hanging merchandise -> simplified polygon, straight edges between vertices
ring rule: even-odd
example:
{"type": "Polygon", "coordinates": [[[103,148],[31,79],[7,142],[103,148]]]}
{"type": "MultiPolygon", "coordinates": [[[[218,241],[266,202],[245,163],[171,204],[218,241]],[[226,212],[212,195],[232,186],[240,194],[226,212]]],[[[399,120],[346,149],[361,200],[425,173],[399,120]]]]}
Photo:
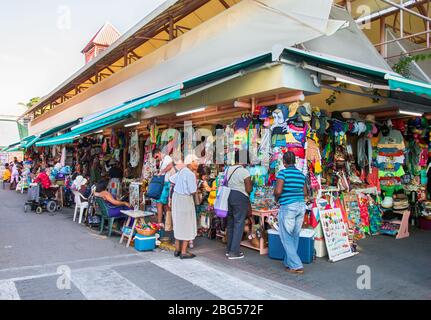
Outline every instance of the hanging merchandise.
{"type": "Polygon", "coordinates": [[[67,152],[66,147],[63,147],[62,149],[60,163],[63,168],[66,164],[66,158],[67,152]]]}
{"type": "Polygon", "coordinates": [[[138,131],[134,131],[131,135],[129,150],[130,158],[130,164],[132,168],[136,168],[139,164],[140,157],[139,142],[139,138],[138,131]]]}

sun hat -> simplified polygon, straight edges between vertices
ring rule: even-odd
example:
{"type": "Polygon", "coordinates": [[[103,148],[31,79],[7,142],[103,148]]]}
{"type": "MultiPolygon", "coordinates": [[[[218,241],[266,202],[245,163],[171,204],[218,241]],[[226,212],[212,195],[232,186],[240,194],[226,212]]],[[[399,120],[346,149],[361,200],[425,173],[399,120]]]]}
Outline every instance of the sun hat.
{"type": "Polygon", "coordinates": [[[191,163],[195,161],[198,162],[199,160],[199,158],[194,154],[189,154],[185,157],[184,162],[185,165],[190,165],[191,163]]]}
{"type": "Polygon", "coordinates": [[[310,103],[303,103],[299,108],[299,113],[303,121],[307,122],[311,121],[312,109],[310,103]]]}
{"type": "Polygon", "coordinates": [[[291,118],[295,117],[295,116],[297,113],[299,107],[299,103],[297,102],[293,103],[289,105],[289,110],[288,117],[291,118]]]}

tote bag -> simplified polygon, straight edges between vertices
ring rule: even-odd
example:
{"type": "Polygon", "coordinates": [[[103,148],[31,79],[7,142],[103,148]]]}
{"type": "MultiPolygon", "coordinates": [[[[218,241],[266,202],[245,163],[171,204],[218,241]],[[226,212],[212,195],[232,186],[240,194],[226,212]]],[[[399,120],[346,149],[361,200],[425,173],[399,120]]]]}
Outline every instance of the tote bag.
{"type": "Polygon", "coordinates": [[[233,172],[229,178],[228,180],[227,178],[227,174],[228,170],[226,170],[225,176],[224,180],[222,184],[219,188],[215,202],[214,207],[215,212],[217,217],[222,218],[226,218],[228,214],[228,201],[231,190],[228,186],[228,184],[230,180],[236,171],[236,170],[240,168],[238,166],[233,172]]]}
{"type": "Polygon", "coordinates": [[[147,197],[155,200],[159,200],[161,198],[162,192],[164,188],[165,177],[166,176],[163,175],[159,176],[154,176],[151,180],[149,184],[147,193],[146,194],[147,197]]]}

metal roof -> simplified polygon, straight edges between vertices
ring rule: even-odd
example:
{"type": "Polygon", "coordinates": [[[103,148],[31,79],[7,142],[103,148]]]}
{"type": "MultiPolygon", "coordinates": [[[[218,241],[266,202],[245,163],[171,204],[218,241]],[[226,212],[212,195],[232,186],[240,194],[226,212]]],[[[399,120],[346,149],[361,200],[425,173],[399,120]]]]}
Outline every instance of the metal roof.
{"type": "Polygon", "coordinates": [[[35,110],[45,105],[51,99],[58,95],[60,91],[67,92],[73,90],[76,84],[84,82],[90,78],[96,70],[100,70],[104,66],[108,66],[123,57],[126,49],[136,48],[165,29],[166,25],[170,20],[172,16],[179,18],[183,18],[212,0],[167,0],[123,35],[102,53],[84,66],[67,79],[48,94],[42,98],[41,102],[26,111],[24,115],[30,114],[35,110]]]}
{"type": "Polygon", "coordinates": [[[121,33],[110,23],[106,22],[93,37],[82,51],[82,54],[86,52],[94,45],[109,46],[119,39],[121,37],[121,33]]]}

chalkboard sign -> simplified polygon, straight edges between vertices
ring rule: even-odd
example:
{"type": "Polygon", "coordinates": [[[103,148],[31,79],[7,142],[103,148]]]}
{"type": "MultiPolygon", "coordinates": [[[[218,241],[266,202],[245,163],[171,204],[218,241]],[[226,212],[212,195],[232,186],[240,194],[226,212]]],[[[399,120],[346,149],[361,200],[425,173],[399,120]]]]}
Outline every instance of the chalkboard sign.
{"type": "Polygon", "coordinates": [[[342,211],[338,208],[326,210],[320,213],[321,222],[324,235],[329,258],[330,262],[335,262],[356,255],[352,252],[348,236],[348,231],[346,225],[343,220],[342,211]]]}

